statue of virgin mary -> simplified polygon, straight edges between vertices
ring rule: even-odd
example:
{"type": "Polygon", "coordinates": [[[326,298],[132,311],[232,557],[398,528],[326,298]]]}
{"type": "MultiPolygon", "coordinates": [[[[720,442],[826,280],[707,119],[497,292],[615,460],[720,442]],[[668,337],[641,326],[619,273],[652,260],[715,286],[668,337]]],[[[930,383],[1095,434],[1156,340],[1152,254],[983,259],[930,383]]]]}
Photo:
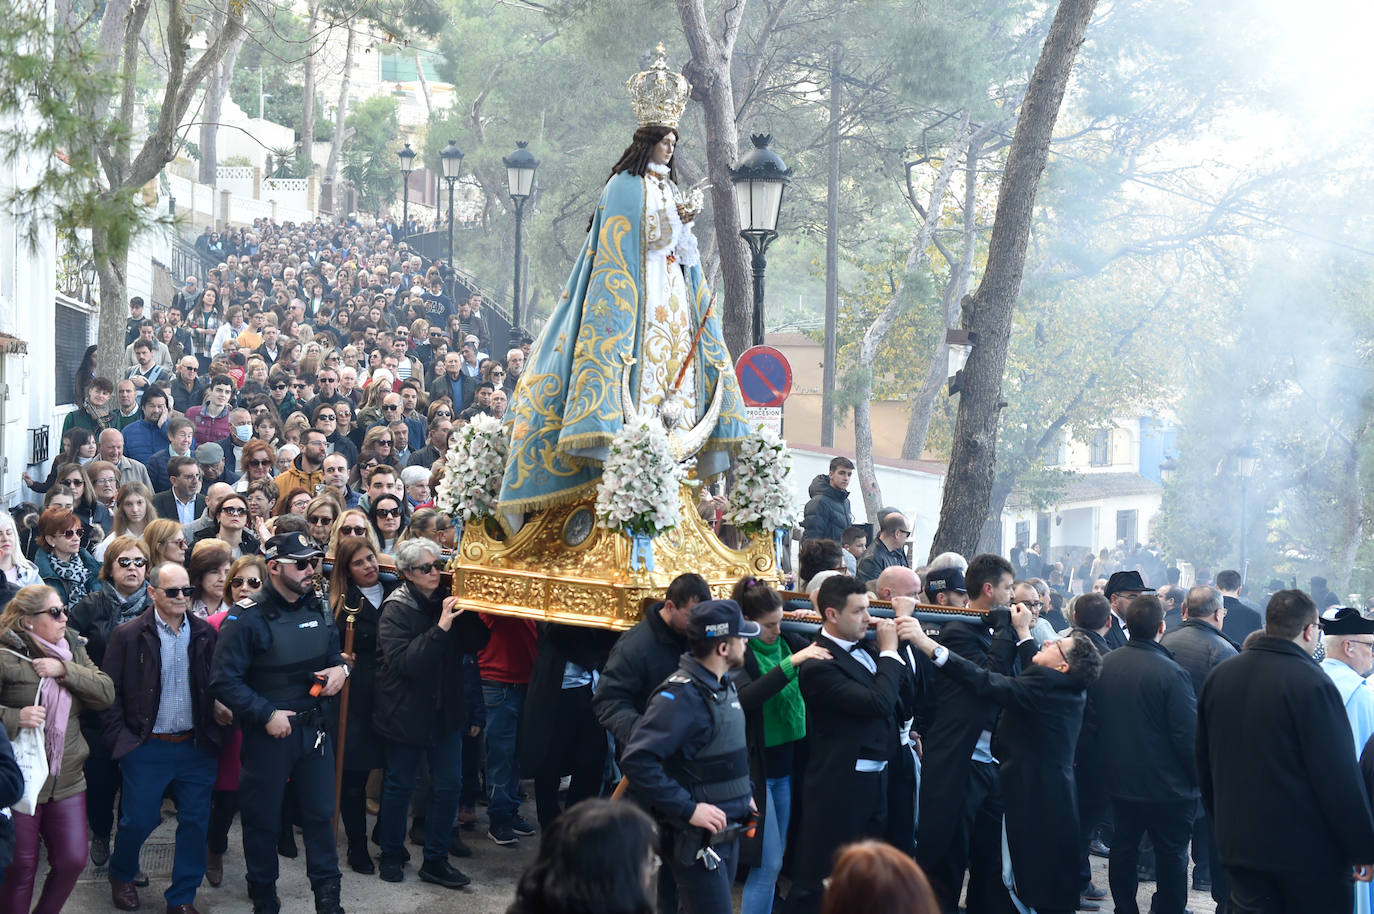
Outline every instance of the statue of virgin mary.
{"type": "Polygon", "coordinates": [[[698,477],[704,479],[728,469],[730,448],[749,435],[745,411],[716,312],[703,279],[692,222],[700,210],[700,192],[685,196],[677,186],[674,157],[679,121],[690,91],[685,77],[668,69],[661,44],[654,65],[627,81],[639,125],[630,144],[613,168],[593,216],[584,246],[549,320],[535,344],[510,406],[511,449],[497,511],[509,528],[518,529],[523,514],[579,498],[595,488],[611,442],[626,420],[625,391],[635,400],[629,413],[652,412],[670,393],[684,406],[684,426],[698,425],[719,390],[721,407],[712,431],[697,455],[698,477]]]}

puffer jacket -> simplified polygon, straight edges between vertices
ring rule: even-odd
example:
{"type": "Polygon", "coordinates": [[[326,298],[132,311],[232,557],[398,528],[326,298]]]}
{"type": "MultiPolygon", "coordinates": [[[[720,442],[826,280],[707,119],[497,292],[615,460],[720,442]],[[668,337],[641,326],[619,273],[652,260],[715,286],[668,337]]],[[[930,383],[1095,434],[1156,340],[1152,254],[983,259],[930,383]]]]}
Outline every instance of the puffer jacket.
{"type": "Polygon", "coordinates": [[[803,521],[804,539],[832,539],[840,543],[844,531],[853,523],[848,491],[830,485],[828,475],[818,474],[807,489],[811,497],[805,507],[803,521]]]}
{"type": "MultiPolygon", "coordinates": [[[[83,767],[90,750],[80,728],[80,714],[86,710],[100,711],[110,706],[114,698],[114,684],[89,658],[82,638],[69,628],[65,636],[74,658],[66,663],[67,673],[63,683],[73,697],[65,732],[65,742],[60,772],[56,778],[50,774],[39,794],[38,802],[60,801],[77,795],[86,789],[83,767]]],[[[11,740],[18,736],[20,709],[34,705],[40,680],[30,662],[8,652],[13,651],[33,660],[47,655],[28,635],[10,630],[0,638],[0,684],[0,717],[11,740]]]]}

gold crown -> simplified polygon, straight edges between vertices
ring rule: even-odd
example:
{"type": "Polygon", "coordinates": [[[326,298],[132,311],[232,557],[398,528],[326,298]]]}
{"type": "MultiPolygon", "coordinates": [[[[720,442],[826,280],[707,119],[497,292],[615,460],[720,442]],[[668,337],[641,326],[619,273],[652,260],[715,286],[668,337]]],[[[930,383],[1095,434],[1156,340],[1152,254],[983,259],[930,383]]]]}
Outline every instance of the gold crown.
{"type": "Polygon", "coordinates": [[[639,127],[656,126],[677,128],[690,94],[690,85],[684,76],[669,69],[666,62],[666,49],[660,42],[656,48],[656,59],[649,69],[635,74],[625,81],[639,127]]]}

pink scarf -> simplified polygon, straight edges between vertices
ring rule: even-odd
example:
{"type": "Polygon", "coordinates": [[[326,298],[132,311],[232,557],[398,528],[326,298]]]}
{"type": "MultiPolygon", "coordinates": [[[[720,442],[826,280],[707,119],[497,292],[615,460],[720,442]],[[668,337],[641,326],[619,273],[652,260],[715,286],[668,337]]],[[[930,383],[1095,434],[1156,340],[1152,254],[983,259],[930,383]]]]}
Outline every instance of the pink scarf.
{"type": "MultiPolygon", "coordinates": [[[[60,772],[65,746],[65,735],[73,699],[70,693],[56,678],[42,678],[39,687],[40,704],[46,709],[45,722],[45,746],[50,774],[55,780],[60,772]]],[[[50,655],[65,662],[70,662],[74,656],[65,638],[54,644],[42,639],[30,632],[30,637],[50,655]]]]}

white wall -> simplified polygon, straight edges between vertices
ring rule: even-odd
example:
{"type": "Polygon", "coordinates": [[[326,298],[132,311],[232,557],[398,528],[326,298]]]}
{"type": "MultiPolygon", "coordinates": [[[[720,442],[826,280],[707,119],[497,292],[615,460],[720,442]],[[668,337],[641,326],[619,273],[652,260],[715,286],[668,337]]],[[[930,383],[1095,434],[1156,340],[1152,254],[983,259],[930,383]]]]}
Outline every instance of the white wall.
{"type": "MultiPolygon", "coordinates": [[[[942,496],[943,476],[922,471],[879,464],[874,468],[882,495],[882,505],[900,508],[911,523],[913,532],[910,542],[914,559],[918,565],[925,563],[938,525],[942,496]]],[[[791,482],[799,513],[809,499],[807,490],[814,476],[827,474],[829,463],[834,455],[827,451],[794,446],[792,450],[793,466],[791,482]]],[[[856,476],[850,487],[850,502],[852,519],[856,524],[869,522],[856,476]]]]}

